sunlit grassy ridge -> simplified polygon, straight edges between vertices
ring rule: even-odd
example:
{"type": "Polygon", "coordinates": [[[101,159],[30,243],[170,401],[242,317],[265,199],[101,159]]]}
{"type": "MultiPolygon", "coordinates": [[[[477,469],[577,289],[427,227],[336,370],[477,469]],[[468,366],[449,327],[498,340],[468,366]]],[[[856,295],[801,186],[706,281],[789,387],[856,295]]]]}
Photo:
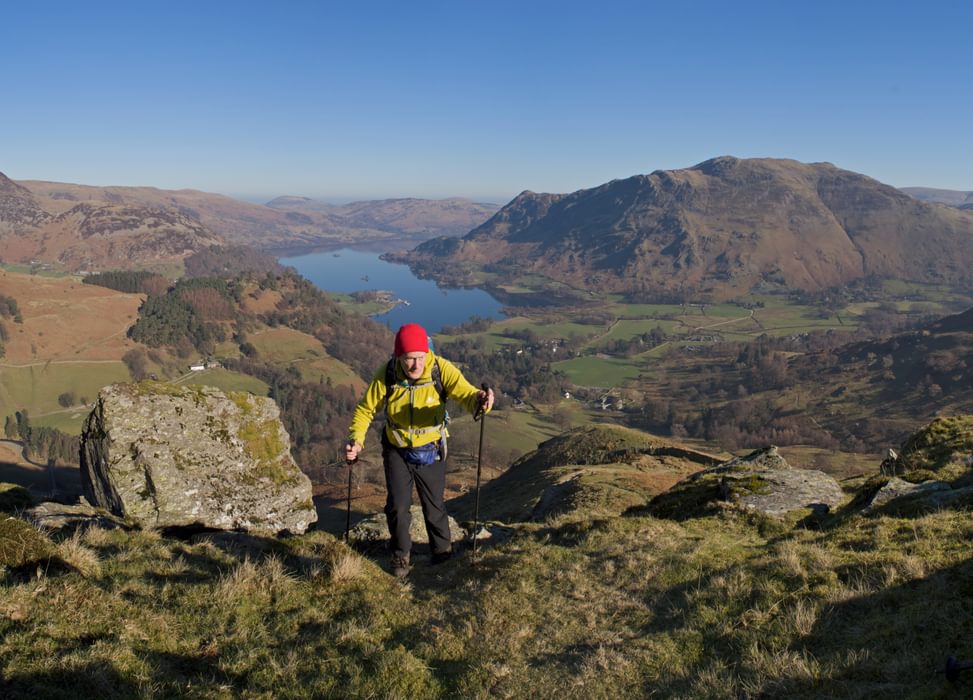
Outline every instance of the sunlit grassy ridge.
{"type": "MultiPolygon", "coordinates": [[[[780,521],[720,505],[697,517],[670,519],[655,516],[644,492],[635,508],[606,508],[596,494],[622,470],[637,471],[642,456],[673,445],[634,431],[591,427],[554,439],[518,465],[549,484],[559,469],[587,469],[589,479],[568,499],[539,522],[510,522],[511,539],[481,550],[474,567],[469,551],[435,568],[420,554],[408,582],[401,585],[384,572],[385,560],[364,557],[323,531],[279,540],[218,533],[177,540],[151,532],[93,529],[73,535],[42,536],[9,518],[3,535],[24,545],[5,549],[0,578],[0,667],[7,697],[297,697],[701,697],[968,697],[973,678],[963,677],[953,686],[939,673],[948,655],[973,659],[973,517],[973,496],[955,501],[950,508],[887,507],[868,514],[850,486],[846,505],[823,519],[780,521]]],[[[971,479],[956,445],[932,475],[962,486],[971,479]]],[[[501,490],[484,491],[486,512],[503,510],[501,490]]],[[[928,443],[914,451],[916,459],[940,454],[938,445],[928,443]]],[[[7,508],[23,507],[22,493],[11,494],[7,508]]]]}

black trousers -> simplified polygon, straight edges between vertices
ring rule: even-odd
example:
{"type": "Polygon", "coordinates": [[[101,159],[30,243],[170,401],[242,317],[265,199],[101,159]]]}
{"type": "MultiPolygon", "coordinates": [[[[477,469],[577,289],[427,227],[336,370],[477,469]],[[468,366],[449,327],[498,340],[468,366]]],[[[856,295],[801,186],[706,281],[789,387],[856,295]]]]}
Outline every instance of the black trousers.
{"type": "Polygon", "coordinates": [[[391,539],[391,548],[393,556],[404,557],[410,553],[412,544],[410,532],[413,482],[418,493],[432,553],[441,553],[451,550],[451,539],[447,514],[444,501],[446,461],[436,461],[428,465],[416,465],[406,462],[397,449],[383,440],[383,459],[387,491],[385,510],[391,539]]]}

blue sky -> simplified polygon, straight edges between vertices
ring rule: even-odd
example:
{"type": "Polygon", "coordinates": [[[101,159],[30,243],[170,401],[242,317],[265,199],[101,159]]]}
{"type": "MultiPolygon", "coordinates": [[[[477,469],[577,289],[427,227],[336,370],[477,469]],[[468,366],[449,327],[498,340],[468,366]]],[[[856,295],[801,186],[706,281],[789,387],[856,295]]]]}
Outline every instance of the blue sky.
{"type": "Polygon", "coordinates": [[[716,155],[792,158],[807,162],[827,161],[894,185],[973,190],[972,2],[611,2],[341,2],[91,2],[6,3],[0,20],[0,171],[15,179],[40,179],[96,185],[146,185],[170,189],[189,188],[259,199],[290,193],[334,201],[375,198],[464,196],[503,203],[521,191],[568,192],[656,169],[685,168],[716,155]]]}

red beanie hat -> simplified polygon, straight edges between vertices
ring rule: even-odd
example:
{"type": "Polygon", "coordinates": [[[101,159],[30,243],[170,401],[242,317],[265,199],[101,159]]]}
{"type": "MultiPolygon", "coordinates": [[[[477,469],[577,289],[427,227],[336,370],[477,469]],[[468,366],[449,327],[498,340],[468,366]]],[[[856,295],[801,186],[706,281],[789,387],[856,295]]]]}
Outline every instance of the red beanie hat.
{"type": "Polygon", "coordinates": [[[411,323],[403,325],[398,331],[395,337],[394,348],[394,353],[396,357],[403,355],[410,352],[429,352],[427,332],[418,324],[411,323]]]}

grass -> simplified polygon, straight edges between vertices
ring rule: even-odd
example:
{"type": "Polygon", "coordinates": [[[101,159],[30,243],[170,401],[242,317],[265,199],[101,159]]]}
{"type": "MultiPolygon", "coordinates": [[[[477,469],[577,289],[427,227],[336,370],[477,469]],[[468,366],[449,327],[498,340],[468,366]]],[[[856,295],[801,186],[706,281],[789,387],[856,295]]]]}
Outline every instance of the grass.
{"type": "Polygon", "coordinates": [[[573,698],[658,697],[965,697],[973,688],[969,676],[952,686],[935,673],[949,653],[964,659],[973,656],[972,614],[966,601],[972,569],[968,547],[973,525],[966,513],[945,510],[910,519],[848,515],[814,530],[761,531],[750,517],[732,511],[679,523],[638,514],[596,518],[582,511],[563,513],[538,524],[520,524],[505,545],[482,549],[475,569],[465,555],[432,569],[419,557],[408,584],[397,584],[376,562],[355,553],[325,532],[277,540],[212,534],[181,541],[149,532],[92,529],[71,537],[54,537],[47,552],[65,563],[65,571],[25,575],[6,568],[0,587],[0,665],[7,697],[241,697],[564,697],[573,698]]]}
{"type": "Polygon", "coordinates": [[[583,386],[609,388],[621,385],[638,376],[639,372],[638,366],[630,362],[615,358],[580,357],[574,359],[553,363],[551,369],[564,372],[572,383],[583,386]]]}
{"type": "Polygon", "coordinates": [[[269,386],[262,381],[254,377],[240,373],[216,368],[194,373],[180,383],[189,386],[214,386],[225,392],[240,391],[249,393],[259,396],[268,396],[269,386]]]}
{"type": "Polygon", "coordinates": [[[330,356],[315,337],[283,326],[264,330],[250,335],[249,340],[257,349],[260,360],[281,365],[293,365],[297,367],[304,381],[315,382],[328,379],[337,384],[351,384],[357,389],[364,389],[364,383],[348,365],[330,356]]]}

